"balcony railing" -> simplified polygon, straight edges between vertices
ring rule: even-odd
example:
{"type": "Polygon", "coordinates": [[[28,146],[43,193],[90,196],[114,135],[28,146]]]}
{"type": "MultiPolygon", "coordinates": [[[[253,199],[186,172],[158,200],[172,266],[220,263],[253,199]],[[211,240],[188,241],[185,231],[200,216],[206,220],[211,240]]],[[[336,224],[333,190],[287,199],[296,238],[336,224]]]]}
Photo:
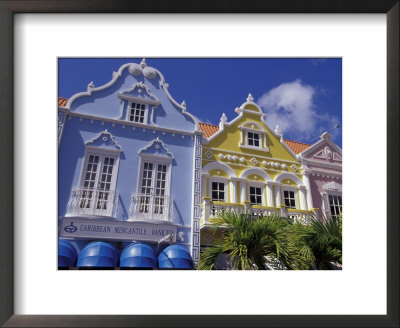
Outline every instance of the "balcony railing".
{"type": "Polygon", "coordinates": [[[174,205],[173,198],[168,196],[160,195],[136,194],[132,195],[130,210],[129,211],[129,217],[131,220],[146,221],[160,221],[173,222],[174,216],[174,205]]]}
{"type": "Polygon", "coordinates": [[[78,188],[72,190],[71,196],[69,201],[67,205],[67,216],[80,215],[89,216],[93,215],[96,216],[101,216],[112,217],[116,218],[118,211],[118,205],[119,193],[114,190],[106,190],[92,189],[78,188]]]}
{"type": "Polygon", "coordinates": [[[286,207],[276,208],[258,205],[251,205],[248,201],[244,204],[228,203],[212,201],[208,198],[204,198],[202,203],[201,212],[201,217],[204,224],[210,223],[210,219],[217,217],[221,214],[225,212],[232,212],[240,214],[245,213],[249,214],[252,217],[273,215],[277,215],[283,217],[291,218],[295,222],[300,222],[304,224],[308,224],[311,216],[314,214],[312,211],[301,210],[295,209],[286,209],[286,207]]]}
{"type": "Polygon", "coordinates": [[[225,212],[245,213],[245,208],[240,204],[227,203],[217,202],[212,202],[211,206],[211,210],[210,217],[216,217],[225,212]]]}

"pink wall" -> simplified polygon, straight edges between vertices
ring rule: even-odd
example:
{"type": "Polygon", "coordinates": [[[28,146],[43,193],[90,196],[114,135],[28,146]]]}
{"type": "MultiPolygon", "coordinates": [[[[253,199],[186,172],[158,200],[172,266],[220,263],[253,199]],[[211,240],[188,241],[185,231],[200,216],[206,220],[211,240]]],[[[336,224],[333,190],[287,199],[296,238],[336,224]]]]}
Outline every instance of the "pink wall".
{"type": "Polygon", "coordinates": [[[313,202],[313,207],[316,208],[322,209],[322,201],[321,192],[324,192],[323,186],[328,183],[333,182],[342,185],[342,153],[340,148],[330,141],[328,136],[321,142],[317,142],[314,146],[310,147],[308,153],[302,156],[302,158],[306,164],[309,171],[311,171],[308,175],[310,184],[311,194],[313,202]],[[330,164],[330,167],[324,167],[324,164],[330,164]]]}

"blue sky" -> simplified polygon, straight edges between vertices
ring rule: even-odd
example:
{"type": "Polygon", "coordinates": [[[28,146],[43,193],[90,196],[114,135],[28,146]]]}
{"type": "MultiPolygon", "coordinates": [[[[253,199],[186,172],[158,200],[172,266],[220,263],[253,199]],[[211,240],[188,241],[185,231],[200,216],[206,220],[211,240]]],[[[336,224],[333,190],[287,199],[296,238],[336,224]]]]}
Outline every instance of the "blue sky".
{"type": "MultiPolygon", "coordinates": [[[[323,132],[328,131],[337,145],[342,146],[342,62],[340,58],[325,59],[311,58],[202,58],[146,58],[147,65],[154,67],[160,71],[169,85],[169,91],[176,101],[180,103],[185,100],[188,111],[198,117],[200,121],[217,125],[222,114],[226,114],[229,122],[237,116],[234,109],[242,104],[250,92],[267,116],[267,122],[273,130],[278,123],[285,138],[307,143],[315,143],[323,132]],[[340,128],[331,128],[340,124],[340,128]]],[[[88,83],[93,81],[96,88],[111,80],[112,73],[125,63],[132,62],[140,63],[143,58],[60,58],[58,62],[58,86],[59,96],[68,98],[78,92],[86,91],[88,83]]]]}

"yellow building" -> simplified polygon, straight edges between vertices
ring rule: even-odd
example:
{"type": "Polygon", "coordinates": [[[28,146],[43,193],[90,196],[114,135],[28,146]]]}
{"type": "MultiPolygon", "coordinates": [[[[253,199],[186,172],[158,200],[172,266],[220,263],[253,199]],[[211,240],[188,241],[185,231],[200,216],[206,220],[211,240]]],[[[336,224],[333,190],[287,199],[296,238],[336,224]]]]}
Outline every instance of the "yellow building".
{"type": "Polygon", "coordinates": [[[309,145],[284,140],[278,126],[273,132],[265,122],[266,115],[254,101],[249,93],[248,100],[235,110],[237,116],[229,122],[224,113],[221,118],[218,126],[203,123],[199,124],[200,129],[204,132],[202,152],[202,178],[201,182],[202,202],[201,233],[201,245],[211,245],[215,237],[209,232],[208,225],[221,211],[232,211],[254,215],[262,215],[277,214],[291,217],[295,220],[302,220],[311,213],[308,203],[308,184],[303,182],[302,165],[296,154],[306,149],[309,145]]]}

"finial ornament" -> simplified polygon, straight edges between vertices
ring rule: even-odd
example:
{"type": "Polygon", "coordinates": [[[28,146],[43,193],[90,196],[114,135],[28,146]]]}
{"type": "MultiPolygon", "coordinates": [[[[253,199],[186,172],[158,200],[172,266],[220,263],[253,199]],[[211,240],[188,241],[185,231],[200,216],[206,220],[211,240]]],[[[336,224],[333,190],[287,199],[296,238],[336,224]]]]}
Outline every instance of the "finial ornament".
{"type": "Polygon", "coordinates": [[[146,60],[147,59],[143,58],[140,64],[141,67],[143,68],[147,66],[146,61],[146,60]]]}
{"type": "Polygon", "coordinates": [[[247,98],[248,103],[249,102],[253,102],[254,100],[253,96],[252,96],[250,92],[247,98]]]}
{"type": "Polygon", "coordinates": [[[275,132],[277,135],[281,136],[282,134],[282,132],[279,126],[280,125],[276,125],[275,132]]]}
{"type": "Polygon", "coordinates": [[[226,117],[225,113],[223,113],[220,119],[220,122],[223,123],[227,122],[227,115],[226,117]]]}
{"type": "Polygon", "coordinates": [[[324,132],[320,137],[321,139],[330,140],[332,136],[327,132],[324,132]]]}
{"type": "Polygon", "coordinates": [[[181,106],[186,107],[186,103],[184,99],[181,104],[181,106]]]}
{"type": "Polygon", "coordinates": [[[88,84],[88,88],[94,88],[94,82],[92,81],[88,84]]]}

